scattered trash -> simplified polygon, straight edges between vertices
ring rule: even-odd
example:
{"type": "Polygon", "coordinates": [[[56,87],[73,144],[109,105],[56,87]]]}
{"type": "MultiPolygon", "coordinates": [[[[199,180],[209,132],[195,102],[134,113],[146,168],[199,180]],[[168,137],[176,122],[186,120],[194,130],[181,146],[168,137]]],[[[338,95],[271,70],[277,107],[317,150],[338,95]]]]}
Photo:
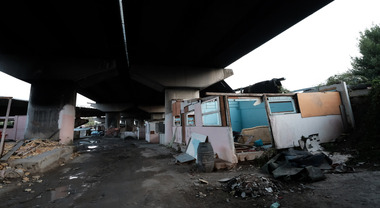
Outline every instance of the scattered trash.
{"type": "Polygon", "coordinates": [[[282,152],[274,157],[265,164],[262,169],[269,174],[271,174],[276,178],[281,178],[287,180],[297,180],[316,181],[323,180],[325,177],[322,170],[329,170],[333,168],[331,167],[332,161],[323,153],[312,154],[307,151],[303,151],[295,150],[291,148],[286,151],[282,152]]]}
{"type": "Polygon", "coordinates": [[[244,198],[250,197],[255,198],[261,196],[274,195],[279,194],[281,186],[280,182],[269,179],[264,177],[258,176],[252,174],[247,175],[240,175],[235,177],[228,181],[223,180],[222,185],[224,191],[229,192],[232,196],[244,198]]]}
{"type": "Polygon", "coordinates": [[[254,146],[259,147],[263,146],[263,142],[260,138],[259,140],[254,141],[254,146]]]}
{"type": "Polygon", "coordinates": [[[271,187],[267,188],[265,188],[266,191],[270,193],[274,192],[273,191],[271,187]]]}
{"type": "Polygon", "coordinates": [[[182,154],[175,156],[174,156],[176,160],[176,162],[183,163],[190,162],[195,160],[195,158],[190,155],[186,153],[182,153],[182,154]]]}
{"type": "Polygon", "coordinates": [[[343,154],[335,152],[333,153],[328,155],[330,159],[331,159],[333,164],[341,164],[347,162],[351,157],[352,159],[352,155],[348,154],[343,154]]]}
{"type": "Polygon", "coordinates": [[[358,166],[364,165],[366,163],[364,162],[358,162],[357,165],[358,166]]]}
{"type": "Polygon", "coordinates": [[[24,177],[22,180],[22,182],[26,183],[29,182],[30,179],[28,177],[24,177]]]}
{"type": "Polygon", "coordinates": [[[350,173],[355,172],[355,169],[352,167],[347,166],[345,163],[340,163],[342,164],[336,164],[334,165],[335,167],[333,171],[330,172],[337,173],[350,173]]]}
{"type": "Polygon", "coordinates": [[[218,182],[223,183],[225,183],[233,179],[234,178],[224,178],[219,180],[218,181],[218,182]]]}
{"type": "Polygon", "coordinates": [[[203,179],[199,179],[200,182],[204,184],[208,184],[209,182],[203,179]]]}
{"type": "Polygon", "coordinates": [[[280,204],[277,202],[273,203],[270,207],[271,208],[276,208],[280,207],[280,204]]]}
{"type": "Polygon", "coordinates": [[[320,145],[319,135],[317,134],[311,134],[313,135],[309,135],[306,139],[306,137],[303,137],[298,141],[301,148],[305,150],[305,149],[311,153],[313,153],[318,152],[323,150],[323,149],[320,145]]]}
{"type": "Polygon", "coordinates": [[[201,192],[200,191],[197,195],[197,197],[203,198],[207,196],[207,195],[201,192]]]}

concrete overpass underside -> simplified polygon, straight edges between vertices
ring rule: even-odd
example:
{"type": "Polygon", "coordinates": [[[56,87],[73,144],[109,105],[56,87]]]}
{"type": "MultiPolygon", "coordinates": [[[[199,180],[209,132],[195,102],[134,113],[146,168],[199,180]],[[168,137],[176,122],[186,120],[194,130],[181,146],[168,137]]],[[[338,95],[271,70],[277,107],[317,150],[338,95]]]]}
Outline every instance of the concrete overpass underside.
{"type": "MultiPolygon", "coordinates": [[[[125,103],[131,109],[141,105],[168,105],[168,101],[180,91],[186,89],[185,98],[199,94],[199,91],[232,75],[232,71],[224,68],[246,54],[326,5],[333,0],[306,1],[302,0],[284,1],[253,0],[249,1],[157,1],[121,0],[100,0],[34,1],[21,0],[0,2],[0,70],[32,84],[32,91],[39,95],[37,99],[31,94],[29,114],[33,112],[44,112],[52,106],[59,109],[57,118],[72,118],[73,110],[72,106],[75,102],[74,93],[78,92],[98,103],[115,104],[125,103]]],[[[60,126],[66,122],[57,121],[60,126]]],[[[172,110],[168,108],[166,114],[172,110]]]]}

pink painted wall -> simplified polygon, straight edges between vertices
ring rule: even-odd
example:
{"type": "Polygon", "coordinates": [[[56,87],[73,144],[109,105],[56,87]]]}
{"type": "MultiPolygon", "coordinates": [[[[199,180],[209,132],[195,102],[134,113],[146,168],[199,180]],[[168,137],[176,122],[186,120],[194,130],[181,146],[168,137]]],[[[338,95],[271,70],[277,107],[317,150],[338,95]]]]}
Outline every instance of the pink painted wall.
{"type": "Polygon", "coordinates": [[[60,112],[59,116],[58,127],[60,129],[59,133],[60,143],[65,144],[69,144],[73,142],[74,135],[75,111],[75,106],[67,104],[63,108],[60,112]]]}
{"type": "Polygon", "coordinates": [[[290,148],[290,147],[299,146],[298,140],[303,136],[306,137],[312,134],[319,134],[319,138],[322,143],[330,142],[335,140],[337,138],[342,134],[344,130],[341,115],[334,115],[322,116],[314,117],[302,118],[300,113],[295,114],[291,114],[275,115],[270,116],[271,123],[272,127],[273,136],[275,141],[275,145],[277,149],[290,148]]]}
{"type": "MultiPolygon", "coordinates": [[[[195,117],[195,126],[186,126],[186,144],[188,144],[192,133],[196,133],[208,136],[208,139],[212,146],[215,154],[216,152],[219,158],[227,161],[232,163],[236,163],[238,162],[237,158],[235,154],[235,150],[232,133],[232,129],[229,127],[202,127],[202,121],[201,104],[197,103],[194,107],[195,117]]],[[[173,131],[174,133],[176,128],[178,128],[176,133],[175,133],[176,137],[175,142],[182,142],[182,127],[177,127],[173,127],[173,131]]]]}
{"type": "Polygon", "coordinates": [[[159,134],[150,134],[150,139],[149,143],[159,143],[159,134]]]}
{"type": "MultiPolygon", "coordinates": [[[[7,128],[6,131],[7,136],[6,139],[14,140],[18,141],[19,140],[23,140],[24,138],[25,131],[26,125],[26,121],[27,117],[26,115],[24,116],[13,116],[8,118],[14,120],[14,127],[12,128],[7,128]]],[[[0,131],[2,131],[2,129],[1,127],[0,131]]]]}

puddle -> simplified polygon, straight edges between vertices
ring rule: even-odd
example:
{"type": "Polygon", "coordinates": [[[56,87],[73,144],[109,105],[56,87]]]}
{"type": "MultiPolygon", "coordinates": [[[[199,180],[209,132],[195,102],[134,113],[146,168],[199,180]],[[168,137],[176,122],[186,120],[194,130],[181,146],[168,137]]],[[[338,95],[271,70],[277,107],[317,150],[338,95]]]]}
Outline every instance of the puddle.
{"type": "Polygon", "coordinates": [[[80,172],[74,175],[70,176],[69,177],[68,179],[70,180],[77,179],[79,178],[82,179],[84,178],[83,174],[84,176],[84,172],[80,172]]]}
{"type": "Polygon", "coordinates": [[[98,147],[99,146],[93,145],[91,146],[86,147],[89,149],[94,149],[98,147]]]}
{"type": "Polygon", "coordinates": [[[69,186],[63,186],[61,187],[56,188],[53,190],[51,190],[51,201],[55,201],[55,200],[64,198],[70,195],[70,190],[69,186]]]}

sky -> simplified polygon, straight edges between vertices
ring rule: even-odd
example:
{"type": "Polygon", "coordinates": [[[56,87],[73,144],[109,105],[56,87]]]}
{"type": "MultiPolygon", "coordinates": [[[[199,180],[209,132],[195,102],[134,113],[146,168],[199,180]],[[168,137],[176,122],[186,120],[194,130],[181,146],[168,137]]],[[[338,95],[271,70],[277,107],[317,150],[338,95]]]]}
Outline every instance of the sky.
{"type": "Polygon", "coordinates": [[[360,33],[376,24],[380,24],[380,0],[336,0],[303,20],[232,64],[226,68],[233,69],[235,75],[225,80],[233,89],[247,86],[261,81],[284,77],[286,80],[282,82],[283,87],[289,90],[296,90],[318,85],[326,81],[329,76],[344,72],[351,68],[351,57],[361,56],[358,49],[358,41],[360,33]]]}
{"type": "MultiPolygon", "coordinates": [[[[360,33],[376,24],[380,24],[380,0],[336,0],[313,14],[235,62],[226,68],[233,69],[235,75],[225,80],[233,89],[247,86],[261,81],[284,77],[286,80],[282,82],[283,86],[289,90],[295,90],[315,86],[326,81],[327,77],[347,71],[351,66],[351,57],[361,56],[358,50],[358,41],[360,33]]],[[[22,81],[0,72],[0,96],[10,96],[18,99],[29,100],[30,84],[26,83],[22,81]]],[[[77,105],[82,106],[88,106],[87,103],[93,101],[78,94],[77,99],[77,105]]]]}

